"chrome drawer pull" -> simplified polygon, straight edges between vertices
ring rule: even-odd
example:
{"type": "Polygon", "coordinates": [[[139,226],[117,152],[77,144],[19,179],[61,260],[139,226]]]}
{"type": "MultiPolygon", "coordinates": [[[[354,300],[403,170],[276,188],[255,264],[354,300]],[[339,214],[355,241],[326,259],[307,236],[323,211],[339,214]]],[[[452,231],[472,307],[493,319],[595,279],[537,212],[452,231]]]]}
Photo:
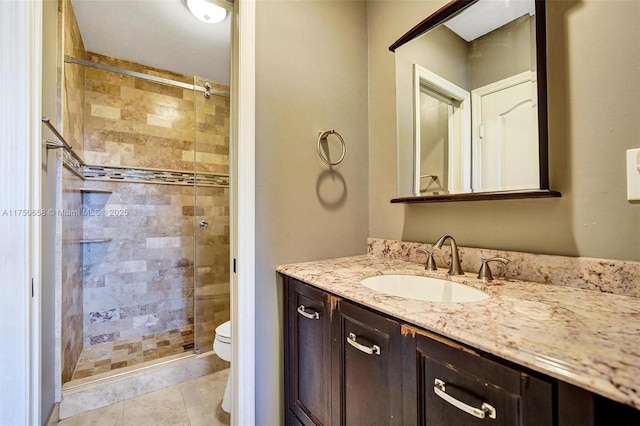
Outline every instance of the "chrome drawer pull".
{"type": "Polygon", "coordinates": [[[478,418],[483,419],[487,416],[492,419],[496,419],[496,409],[492,406],[486,403],[482,404],[481,408],[476,408],[462,402],[447,394],[445,382],[437,378],[436,377],[434,384],[434,391],[436,395],[457,408],[465,412],[478,418]]]}
{"type": "Polygon", "coordinates": [[[300,305],[297,309],[298,313],[306,318],[311,319],[319,320],[320,316],[319,312],[315,311],[313,311],[307,312],[305,307],[304,305],[300,305]]]}
{"type": "Polygon", "coordinates": [[[348,343],[355,348],[361,351],[370,355],[375,354],[380,356],[380,347],[377,345],[373,345],[370,347],[361,344],[357,342],[357,336],[353,333],[349,333],[346,339],[347,343],[348,343]]]}

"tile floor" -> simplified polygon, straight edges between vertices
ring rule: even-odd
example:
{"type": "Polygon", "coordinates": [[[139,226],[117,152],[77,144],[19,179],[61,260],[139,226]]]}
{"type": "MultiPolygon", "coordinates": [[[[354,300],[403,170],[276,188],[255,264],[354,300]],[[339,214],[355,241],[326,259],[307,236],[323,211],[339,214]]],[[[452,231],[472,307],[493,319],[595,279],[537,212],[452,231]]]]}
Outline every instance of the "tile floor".
{"type": "Polygon", "coordinates": [[[81,379],[120,368],[130,366],[165,357],[179,354],[192,352],[194,339],[193,326],[187,327],[120,341],[102,343],[85,347],[82,351],[71,380],[81,379]]]}
{"type": "Polygon", "coordinates": [[[135,398],[65,419],[59,422],[57,426],[153,426],[158,425],[217,426],[230,424],[230,415],[222,411],[220,407],[222,398],[229,373],[229,368],[208,375],[135,398]]]}

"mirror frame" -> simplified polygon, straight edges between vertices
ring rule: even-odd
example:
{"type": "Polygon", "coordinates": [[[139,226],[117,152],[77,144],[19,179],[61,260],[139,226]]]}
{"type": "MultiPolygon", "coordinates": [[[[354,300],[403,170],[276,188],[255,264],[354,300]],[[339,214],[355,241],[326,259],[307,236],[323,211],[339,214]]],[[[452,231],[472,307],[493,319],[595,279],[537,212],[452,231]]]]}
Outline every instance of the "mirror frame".
{"type": "MultiPolygon", "coordinates": [[[[392,199],[390,203],[417,203],[455,201],[489,200],[535,198],[550,198],[561,197],[561,193],[549,189],[548,123],[547,100],[547,71],[546,26],[546,0],[534,0],[536,16],[535,24],[536,44],[538,119],[539,185],[539,189],[485,192],[474,192],[451,194],[405,197],[392,199]]],[[[480,0],[452,0],[412,28],[389,47],[390,51],[395,53],[396,49],[429,31],[480,0]]]]}

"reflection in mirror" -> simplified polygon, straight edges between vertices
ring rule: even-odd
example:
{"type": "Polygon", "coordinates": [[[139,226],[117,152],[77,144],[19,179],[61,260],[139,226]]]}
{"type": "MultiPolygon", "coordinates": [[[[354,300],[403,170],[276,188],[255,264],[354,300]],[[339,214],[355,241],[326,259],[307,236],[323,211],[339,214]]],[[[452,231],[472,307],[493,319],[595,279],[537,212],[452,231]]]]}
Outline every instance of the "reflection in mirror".
{"type": "Polygon", "coordinates": [[[469,159],[469,148],[465,142],[468,138],[468,131],[470,124],[469,92],[440,77],[436,74],[414,63],[413,93],[415,117],[414,121],[415,149],[414,181],[415,196],[424,193],[443,194],[456,193],[469,188],[469,173],[464,172],[468,169],[469,159]]]}
{"type": "Polygon", "coordinates": [[[398,196],[403,197],[423,197],[473,193],[548,189],[546,147],[546,104],[539,108],[539,96],[546,100],[546,84],[541,85],[539,94],[538,76],[544,77],[544,69],[538,70],[538,64],[544,65],[544,19],[536,24],[536,13],[544,15],[544,2],[531,0],[458,0],[450,3],[410,31],[390,48],[395,51],[398,143],[398,196]]]}

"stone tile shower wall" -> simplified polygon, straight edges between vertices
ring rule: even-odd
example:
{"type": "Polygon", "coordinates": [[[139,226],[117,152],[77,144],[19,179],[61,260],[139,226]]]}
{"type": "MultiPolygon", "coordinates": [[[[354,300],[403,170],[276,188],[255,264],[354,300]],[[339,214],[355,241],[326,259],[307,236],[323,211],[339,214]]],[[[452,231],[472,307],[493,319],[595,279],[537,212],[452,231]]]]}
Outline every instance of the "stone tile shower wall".
{"type": "MultiPolygon", "coordinates": [[[[61,89],[61,124],[57,119],[54,123],[65,136],[66,140],[81,157],[83,153],[83,143],[84,135],[83,130],[85,83],[83,75],[84,71],[82,66],[76,64],[64,63],[62,74],[63,83],[61,89]]],[[[62,17],[61,41],[64,54],[74,57],[84,57],[85,48],[70,0],[59,1],[59,13],[62,17]]]]}
{"type": "MultiPolygon", "coordinates": [[[[209,332],[218,324],[229,319],[229,189],[222,187],[200,187],[81,179],[65,168],[63,172],[61,208],[74,214],[58,217],[63,239],[61,262],[61,325],[63,383],[70,379],[84,345],[138,336],[188,325],[209,332]],[[194,220],[209,220],[210,228],[194,230],[194,220]],[[109,211],[127,211],[127,216],[104,215],[109,211]],[[194,296],[199,307],[194,326],[194,296]],[[96,190],[110,190],[112,194],[86,192],[96,190]],[[94,241],[99,238],[111,238],[111,241],[94,241]]],[[[59,115],[54,122],[77,153],[90,165],[229,174],[229,98],[214,96],[207,101],[198,93],[115,73],[63,62],[59,71],[59,115]]],[[[59,5],[59,43],[61,54],[192,84],[194,78],[86,51],[70,0],[60,0],[59,5]]],[[[228,91],[228,87],[211,82],[214,89],[228,91]]]]}
{"type": "MultiPolygon", "coordinates": [[[[81,248],[80,241],[82,237],[82,218],[78,216],[57,216],[58,228],[62,230],[62,240],[60,289],[61,311],[60,319],[62,352],[61,359],[61,370],[63,383],[70,380],[83,347],[82,310],[82,299],[83,295],[82,280],[81,248]]],[[[65,63],[59,71],[60,80],[59,95],[59,117],[50,117],[52,122],[65,136],[67,140],[78,154],[82,155],[83,141],[84,97],[84,82],[82,66],[65,63]]],[[[59,33],[59,41],[63,54],[72,56],[84,54],[84,45],[70,0],[63,0],[58,3],[58,12],[61,29],[59,33]]],[[[75,211],[81,208],[81,194],[78,189],[82,186],[82,180],[66,168],[62,168],[62,188],[61,208],[75,211]]]]}
{"type": "MultiPolygon", "coordinates": [[[[190,186],[138,183],[86,181],[85,186],[114,193],[85,193],[83,200],[84,218],[84,237],[112,239],[111,241],[83,244],[84,317],[83,322],[85,345],[121,340],[194,325],[194,293],[205,290],[194,290],[195,269],[212,271],[198,278],[198,288],[212,290],[228,304],[229,296],[229,245],[228,188],[198,187],[197,205],[194,205],[194,188],[190,186]],[[198,220],[205,219],[211,223],[204,236],[200,228],[193,229],[196,211],[198,220]],[[196,265],[194,246],[198,247],[196,265]]],[[[222,316],[211,306],[210,312],[200,310],[198,317],[218,324],[228,319],[228,309],[219,309],[222,316]]]]}
{"type": "MultiPolygon", "coordinates": [[[[229,188],[144,183],[95,181],[87,179],[84,187],[112,191],[111,194],[85,193],[83,207],[86,212],[102,211],[106,214],[84,216],[84,238],[112,238],[110,242],[83,244],[84,289],[83,324],[85,345],[125,339],[195,325],[198,330],[210,333],[210,337],[200,335],[198,344],[203,351],[210,350],[214,327],[229,319],[229,188]],[[195,221],[209,221],[209,228],[194,228],[195,221]],[[194,324],[194,295],[199,308],[194,324]]],[[[229,98],[214,96],[207,101],[202,94],[101,70],[85,68],[85,162],[95,165],[229,174],[229,98]]],[[[193,78],[87,52],[90,60],[193,84],[193,78]]]]}
{"type": "Polygon", "coordinates": [[[197,206],[194,211],[196,224],[205,219],[210,225],[206,228],[196,228],[196,260],[195,271],[196,277],[195,300],[196,308],[195,329],[196,347],[204,351],[211,350],[216,326],[230,319],[230,288],[229,284],[230,268],[230,214],[229,201],[230,197],[229,188],[199,187],[196,190],[196,202],[197,206]]]}
{"type": "MultiPolygon", "coordinates": [[[[201,92],[161,84],[129,76],[86,67],[85,72],[85,162],[92,165],[137,167],[189,171],[195,171],[229,174],[229,98],[214,96],[207,100],[201,92]]],[[[195,78],[156,69],[87,51],[87,59],[99,63],[192,84],[195,78]]],[[[213,87],[228,91],[228,87],[212,83],[213,87]]]]}
{"type": "MultiPolygon", "coordinates": [[[[61,259],[61,313],[62,379],[64,383],[71,379],[78,359],[83,348],[83,313],[82,308],[83,296],[82,248],[80,243],[83,233],[83,219],[79,215],[57,216],[62,222],[63,233],[61,259]]],[[[63,167],[62,174],[63,183],[62,204],[62,211],[79,211],[82,206],[82,196],[79,189],[82,185],[82,180],[72,172],[63,167]]]]}

